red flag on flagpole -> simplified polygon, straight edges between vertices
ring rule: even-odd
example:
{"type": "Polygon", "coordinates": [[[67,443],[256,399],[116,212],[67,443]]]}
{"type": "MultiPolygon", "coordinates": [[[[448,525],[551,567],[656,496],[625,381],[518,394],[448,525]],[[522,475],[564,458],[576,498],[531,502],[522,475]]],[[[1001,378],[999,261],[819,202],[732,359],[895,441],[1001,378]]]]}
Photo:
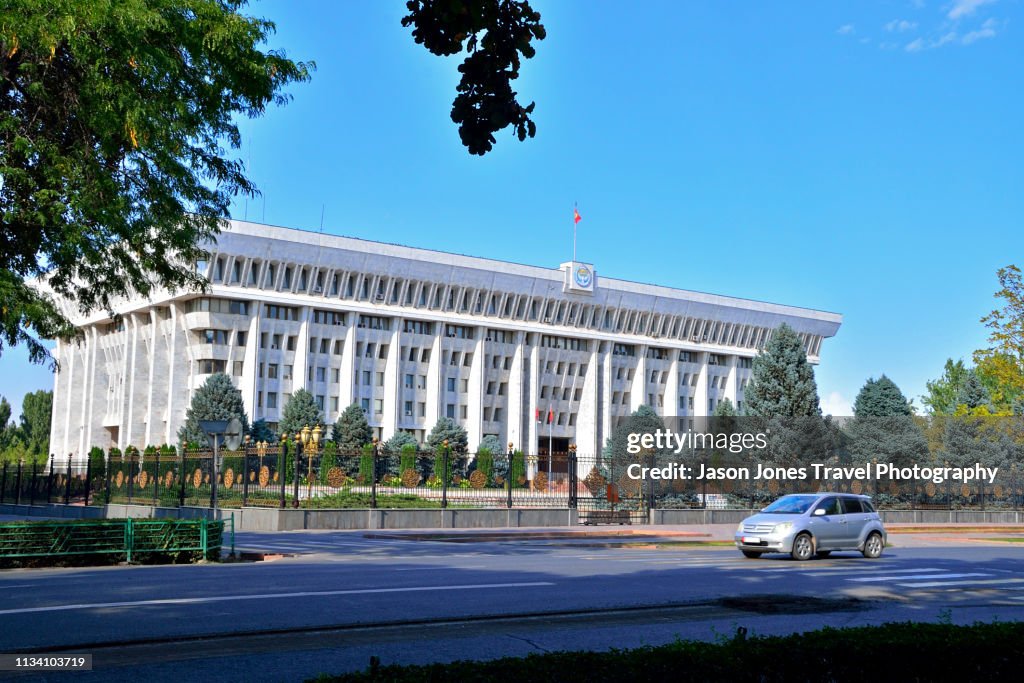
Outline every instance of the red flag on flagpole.
{"type": "Polygon", "coordinates": [[[535,409],[536,420],[539,424],[541,421],[541,412],[539,408],[535,409]]]}
{"type": "Polygon", "coordinates": [[[578,210],[575,206],[574,209],[574,224],[578,224],[581,220],[581,216],[578,211],[578,210]]]}
{"type": "Polygon", "coordinates": [[[552,424],[553,422],[554,412],[553,414],[553,410],[549,405],[548,418],[548,424],[552,424]]]}

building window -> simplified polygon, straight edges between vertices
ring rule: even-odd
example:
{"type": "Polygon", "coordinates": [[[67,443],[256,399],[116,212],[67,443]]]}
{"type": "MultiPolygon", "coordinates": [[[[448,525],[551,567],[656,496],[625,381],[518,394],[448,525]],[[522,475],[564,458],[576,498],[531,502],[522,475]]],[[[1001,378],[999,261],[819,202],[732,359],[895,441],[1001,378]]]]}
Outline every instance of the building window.
{"type": "Polygon", "coordinates": [[[427,375],[418,375],[417,388],[420,389],[425,389],[427,385],[427,375]]]}
{"type": "Polygon", "coordinates": [[[426,406],[426,402],[419,402],[418,407],[418,416],[422,418],[425,417],[426,406]]]}
{"type": "Polygon", "coordinates": [[[383,413],[383,399],[374,399],[374,410],[375,414],[379,415],[383,413]]]}
{"type": "Polygon", "coordinates": [[[276,409],[277,407],[278,394],[275,392],[267,392],[267,407],[272,409],[276,409]]]}
{"type": "Polygon", "coordinates": [[[331,396],[331,413],[337,413],[339,409],[339,396],[331,396]]]}
{"type": "Polygon", "coordinates": [[[446,404],[446,416],[451,419],[455,419],[455,404],[446,404]]]}
{"type": "Polygon", "coordinates": [[[320,310],[314,310],[313,321],[314,323],[337,326],[344,326],[346,322],[346,316],[344,312],[320,310]]]}
{"type": "Polygon", "coordinates": [[[270,319],[298,321],[298,308],[296,307],[266,304],[265,307],[265,313],[264,317],[270,319]]]}
{"type": "Polygon", "coordinates": [[[452,392],[456,391],[456,378],[450,376],[447,380],[447,391],[452,392]]]}
{"type": "Polygon", "coordinates": [[[413,402],[408,400],[404,402],[404,412],[405,416],[409,417],[413,417],[413,402]]]}
{"type": "Polygon", "coordinates": [[[248,303],[244,301],[215,298],[196,298],[185,303],[185,313],[202,312],[221,313],[243,315],[248,315],[248,303]]]}
{"type": "Polygon", "coordinates": [[[228,331],[222,330],[207,329],[202,331],[200,334],[200,343],[210,344],[225,345],[228,343],[228,331]]]}
{"type": "Polygon", "coordinates": [[[316,395],[316,403],[319,409],[323,410],[325,403],[325,395],[316,395]]]}
{"type": "Polygon", "coordinates": [[[233,376],[241,376],[243,373],[243,361],[235,361],[233,364],[233,376]]]}
{"type": "Polygon", "coordinates": [[[198,361],[198,374],[206,374],[221,373],[225,371],[226,361],[213,359],[202,359],[198,361]]]}
{"type": "Polygon", "coordinates": [[[433,335],[433,323],[428,321],[406,320],[404,322],[404,332],[411,333],[429,335],[433,335]]]}
{"type": "Polygon", "coordinates": [[[445,336],[450,338],[473,339],[473,328],[468,326],[456,325],[447,324],[449,325],[445,325],[445,336]]]}
{"type": "Polygon", "coordinates": [[[287,338],[287,351],[295,351],[296,348],[297,336],[292,335],[287,338]]]}
{"type": "Polygon", "coordinates": [[[267,377],[270,379],[277,379],[278,375],[279,365],[275,363],[273,364],[268,364],[267,369],[267,377]]]}
{"type": "Polygon", "coordinates": [[[332,368],[331,376],[332,378],[332,383],[340,383],[340,370],[337,368],[332,368]]]}
{"type": "Polygon", "coordinates": [[[327,367],[317,367],[316,376],[316,381],[321,382],[326,382],[326,375],[327,367]]]}
{"type": "Polygon", "coordinates": [[[380,387],[384,386],[384,372],[378,371],[376,374],[376,386],[380,387]]]}
{"type": "Polygon", "coordinates": [[[363,371],[362,376],[362,384],[368,386],[371,384],[371,371],[363,371]]]}
{"type": "Polygon", "coordinates": [[[404,384],[405,388],[409,388],[409,389],[413,388],[414,384],[414,376],[411,374],[406,374],[404,378],[404,384]]]}
{"type": "Polygon", "coordinates": [[[390,319],[385,317],[368,315],[359,315],[357,327],[360,328],[380,330],[390,330],[390,319]]]}
{"type": "Polygon", "coordinates": [[[360,402],[361,408],[365,413],[369,413],[369,398],[362,398],[360,402]]]}

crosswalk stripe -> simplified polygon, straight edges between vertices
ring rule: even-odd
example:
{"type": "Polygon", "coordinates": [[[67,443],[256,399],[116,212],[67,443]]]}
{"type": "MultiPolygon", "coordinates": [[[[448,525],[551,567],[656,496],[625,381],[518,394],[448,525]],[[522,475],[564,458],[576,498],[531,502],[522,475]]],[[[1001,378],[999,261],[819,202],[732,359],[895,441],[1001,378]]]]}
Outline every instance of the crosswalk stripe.
{"type": "Polygon", "coordinates": [[[988,586],[997,586],[1012,583],[1017,583],[1024,582],[1024,579],[995,579],[991,580],[972,580],[950,581],[939,581],[904,583],[897,583],[898,586],[909,588],[927,588],[949,586],[961,586],[965,585],[988,586]]]}

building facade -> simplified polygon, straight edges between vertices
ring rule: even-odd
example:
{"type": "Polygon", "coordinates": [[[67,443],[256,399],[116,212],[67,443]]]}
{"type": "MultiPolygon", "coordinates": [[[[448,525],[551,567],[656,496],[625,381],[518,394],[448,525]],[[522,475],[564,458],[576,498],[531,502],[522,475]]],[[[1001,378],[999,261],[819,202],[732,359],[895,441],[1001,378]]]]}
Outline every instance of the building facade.
{"type": "Polygon", "coordinates": [[[194,391],[215,371],[230,375],[241,392],[250,421],[263,418],[273,426],[292,392],[303,387],[314,395],[329,425],[352,402],[363,407],[376,434],[383,440],[404,429],[422,442],[439,417],[451,417],[468,431],[471,450],[489,433],[528,452],[546,452],[549,440],[557,452],[574,442],[581,453],[596,453],[618,419],[646,403],[663,416],[693,418],[709,414],[726,397],[741,408],[752,361],[777,326],[785,321],[799,333],[810,361],[817,364],[823,339],[834,335],[842,322],[838,314],[604,278],[589,264],[567,262],[558,268],[537,267],[237,221],[233,221],[196,267],[210,279],[209,292],[168,294],[122,302],[116,324],[103,314],[74,320],[84,336],[78,343],[58,343],[51,441],[53,453],[83,456],[89,448],[174,443],[194,391]]]}

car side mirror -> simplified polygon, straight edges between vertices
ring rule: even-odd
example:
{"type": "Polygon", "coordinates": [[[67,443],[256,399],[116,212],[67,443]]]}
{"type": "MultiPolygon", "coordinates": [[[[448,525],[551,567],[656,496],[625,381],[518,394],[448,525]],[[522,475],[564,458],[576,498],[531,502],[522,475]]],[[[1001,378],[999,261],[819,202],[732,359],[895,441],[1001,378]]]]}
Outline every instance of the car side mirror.
{"type": "Polygon", "coordinates": [[[813,515],[816,516],[823,516],[826,514],[826,510],[823,508],[818,508],[814,511],[813,515]]]}

